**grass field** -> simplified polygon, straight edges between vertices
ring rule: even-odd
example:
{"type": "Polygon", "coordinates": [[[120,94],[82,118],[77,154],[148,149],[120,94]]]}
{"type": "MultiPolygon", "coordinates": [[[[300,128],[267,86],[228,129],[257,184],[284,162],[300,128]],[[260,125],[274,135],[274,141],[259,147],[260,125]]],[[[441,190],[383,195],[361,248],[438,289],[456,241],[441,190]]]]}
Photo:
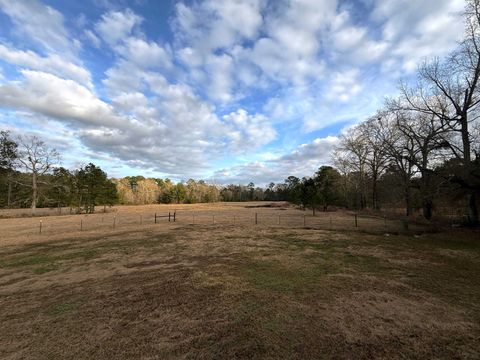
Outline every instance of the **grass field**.
{"type": "MultiPolygon", "coordinates": [[[[330,229],[330,215],[322,214],[308,226],[303,226],[302,212],[290,207],[268,208],[245,208],[245,204],[223,205],[212,206],[200,205],[178,207],[179,222],[154,224],[145,217],[141,222],[137,215],[163,211],[169,208],[127,207],[118,209],[117,216],[136,220],[113,228],[99,221],[102,214],[44,218],[44,232],[40,235],[29,227],[38,223],[39,218],[0,219],[0,359],[116,359],[211,358],[386,359],[480,359],[480,233],[471,231],[434,233],[382,231],[383,219],[355,228],[351,226],[351,216],[340,212],[333,215],[333,225],[330,229]],[[88,219],[91,228],[67,230],[81,218],[88,219]],[[261,213],[259,225],[252,225],[252,211],[261,213]],[[286,217],[283,225],[274,222],[279,213],[286,217]],[[192,214],[208,220],[191,223],[192,214]],[[209,221],[216,214],[225,220],[209,221]],[[239,221],[233,224],[232,216],[238,216],[239,221]]],[[[393,229],[393,221],[386,226],[393,229]]]]}

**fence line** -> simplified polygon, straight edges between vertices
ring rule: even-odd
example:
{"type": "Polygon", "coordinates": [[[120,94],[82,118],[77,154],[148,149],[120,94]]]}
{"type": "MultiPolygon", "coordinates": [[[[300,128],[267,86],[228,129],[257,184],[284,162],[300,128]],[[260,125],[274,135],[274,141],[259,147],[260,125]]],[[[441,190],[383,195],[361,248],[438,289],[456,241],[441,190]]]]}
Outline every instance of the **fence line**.
{"type": "MultiPolygon", "coordinates": [[[[263,214],[255,212],[244,216],[236,214],[200,214],[193,212],[190,217],[188,211],[179,214],[175,212],[146,214],[127,214],[123,217],[119,214],[114,214],[110,223],[106,214],[102,214],[101,220],[93,214],[90,218],[87,214],[80,221],[80,231],[86,231],[101,230],[110,227],[114,229],[121,226],[141,226],[148,225],[174,223],[182,225],[234,225],[275,226],[297,228],[302,227],[312,227],[329,230],[338,229],[367,229],[387,232],[392,231],[412,230],[416,228],[420,230],[427,230],[425,225],[410,223],[400,219],[389,219],[385,216],[364,216],[356,213],[350,214],[340,213],[339,218],[334,219],[330,213],[326,216],[317,216],[304,214],[263,214]]],[[[53,222],[49,223],[48,218],[39,220],[38,234],[50,233],[54,229],[64,228],[66,232],[75,226],[68,223],[63,224],[53,222]]]]}

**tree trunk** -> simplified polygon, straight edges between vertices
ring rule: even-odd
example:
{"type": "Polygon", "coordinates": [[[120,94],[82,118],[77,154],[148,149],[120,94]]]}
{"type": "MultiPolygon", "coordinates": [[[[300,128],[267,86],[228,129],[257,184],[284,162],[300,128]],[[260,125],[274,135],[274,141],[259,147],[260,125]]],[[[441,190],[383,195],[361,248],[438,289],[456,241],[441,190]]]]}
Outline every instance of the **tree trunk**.
{"type": "Polygon", "coordinates": [[[473,226],[475,226],[479,225],[479,215],[476,202],[476,194],[475,192],[471,192],[468,196],[468,216],[469,224],[473,226]]]}
{"type": "Polygon", "coordinates": [[[37,190],[38,192],[37,183],[37,175],[34,171],[32,174],[32,202],[31,207],[32,211],[34,211],[36,210],[37,200],[37,190]]]}
{"type": "Polygon", "coordinates": [[[11,206],[11,201],[12,185],[10,179],[8,179],[8,184],[7,201],[7,208],[10,208],[11,206]]]}
{"type": "MultiPolygon", "coordinates": [[[[468,120],[465,115],[461,122],[462,127],[461,128],[462,142],[463,148],[463,152],[465,164],[470,170],[471,168],[471,156],[470,152],[471,150],[471,146],[468,128],[468,120]]],[[[476,203],[476,193],[471,190],[467,197],[468,203],[468,221],[471,226],[477,226],[479,223],[479,215],[476,203]]]]}
{"type": "Polygon", "coordinates": [[[433,203],[431,199],[424,199],[423,204],[423,215],[427,220],[431,220],[433,211],[433,203]]]}
{"type": "Polygon", "coordinates": [[[379,209],[377,195],[377,180],[375,175],[372,180],[372,206],[374,210],[378,210],[379,209]]]}
{"type": "Polygon", "coordinates": [[[404,193],[405,197],[406,215],[407,217],[411,216],[412,212],[411,199],[411,195],[410,188],[408,185],[405,187],[405,191],[404,193]]]}

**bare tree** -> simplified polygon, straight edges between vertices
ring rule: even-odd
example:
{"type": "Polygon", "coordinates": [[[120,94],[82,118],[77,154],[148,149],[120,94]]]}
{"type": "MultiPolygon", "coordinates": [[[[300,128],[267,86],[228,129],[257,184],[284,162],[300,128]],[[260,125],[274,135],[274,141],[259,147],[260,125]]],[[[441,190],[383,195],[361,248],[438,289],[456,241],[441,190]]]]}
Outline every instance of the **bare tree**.
{"type": "MultiPolygon", "coordinates": [[[[419,70],[419,82],[416,87],[412,88],[405,85],[401,86],[403,108],[436,118],[441,124],[443,128],[458,135],[459,141],[452,140],[446,143],[452,153],[463,165],[468,173],[473,171],[472,154],[472,137],[470,133],[471,124],[478,120],[480,99],[479,83],[480,79],[480,0],[468,0],[465,13],[466,30],[464,39],[456,50],[443,62],[436,59],[424,63],[419,70]]],[[[469,191],[468,198],[469,218],[471,223],[478,224],[478,210],[476,206],[476,191],[469,191]]]]}
{"type": "Polygon", "coordinates": [[[414,166],[408,155],[413,148],[413,144],[411,140],[404,136],[397,126],[398,118],[402,116],[401,112],[385,110],[378,113],[378,127],[376,133],[378,140],[381,144],[381,150],[385,158],[385,166],[395,171],[399,175],[403,189],[402,188],[405,204],[406,216],[412,215],[412,198],[411,194],[412,178],[415,173],[414,166]]]}
{"type": "Polygon", "coordinates": [[[397,127],[404,137],[406,141],[410,146],[406,149],[406,156],[408,161],[417,169],[420,174],[419,188],[422,199],[423,214],[426,219],[430,220],[432,216],[433,206],[433,197],[434,189],[432,186],[432,181],[435,174],[434,167],[439,164],[444,160],[444,155],[442,151],[447,145],[445,139],[449,134],[435,116],[426,114],[417,114],[417,116],[411,117],[407,114],[403,114],[397,117],[397,127]]]}
{"type": "Polygon", "coordinates": [[[367,171],[370,177],[372,188],[372,206],[375,210],[380,208],[378,197],[378,181],[385,169],[387,164],[387,157],[383,148],[383,144],[382,127],[379,115],[377,114],[359,125],[358,128],[365,143],[367,151],[366,161],[367,171]]]}
{"type": "Polygon", "coordinates": [[[360,196],[360,208],[365,208],[367,204],[367,161],[370,150],[367,139],[358,126],[352,129],[347,133],[341,136],[339,145],[336,149],[336,153],[338,158],[336,162],[342,161],[344,166],[348,166],[350,169],[350,174],[355,176],[357,181],[354,184],[360,196]]]}
{"type": "Polygon", "coordinates": [[[38,199],[38,187],[39,177],[51,170],[53,165],[59,162],[60,157],[58,152],[54,149],[49,147],[44,141],[35,136],[18,137],[19,149],[18,153],[19,155],[18,160],[21,165],[32,177],[32,181],[30,186],[32,190],[32,198],[31,207],[34,212],[36,208],[38,199]]]}

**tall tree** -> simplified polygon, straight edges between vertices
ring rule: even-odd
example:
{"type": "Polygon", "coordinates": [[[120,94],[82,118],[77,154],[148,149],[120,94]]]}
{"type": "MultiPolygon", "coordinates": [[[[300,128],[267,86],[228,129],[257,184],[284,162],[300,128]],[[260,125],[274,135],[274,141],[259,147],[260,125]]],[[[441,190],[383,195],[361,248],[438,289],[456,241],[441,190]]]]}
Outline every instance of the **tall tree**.
{"type": "Polygon", "coordinates": [[[0,131],[0,175],[2,179],[1,186],[6,188],[6,203],[7,207],[11,206],[12,178],[14,171],[15,162],[18,157],[17,149],[19,145],[10,137],[10,133],[6,131],[0,131]]]}
{"type": "MultiPolygon", "coordinates": [[[[406,108],[424,114],[436,117],[446,129],[458,134],[459,141],[449,141],[448,145],[452,153],[462,164],[465,168],[467,173],[471,173],[474,169],[474,159],[472,159],[472,137],[470,133],[470,125],[477,120],[480,101],[479,83],[480,79],[480,0],[468,0],[465,12],[465,23],[466,27],[465,36],[458,48],[444,61],[437,59],[425,62],[419,69],[419,84],[413,88],[405,85],[401,87],[403,99],[407,105],[406,108]]],[[[471,190],[468,194],[469,221],[473,224],[478,224],[479,216],[476,201],[477,191],[471,190]]],[[[469,175],[461,181],[466,184],[469,175]]]]}
{"type": "Polygon", "coordinates": [[[38,182],[39,176],[45,174],[52,169],[53,165],[59,162],[60,157],[58,152],[54,148],[50,148],[47,144],[36,136],[27,136],[18,138],[19,147],[18,152],[18,160],[27,172],[31,174],[31,184],[32,194],[31,207],[34,212],[36,208],[38,199],[38,182]]]}

